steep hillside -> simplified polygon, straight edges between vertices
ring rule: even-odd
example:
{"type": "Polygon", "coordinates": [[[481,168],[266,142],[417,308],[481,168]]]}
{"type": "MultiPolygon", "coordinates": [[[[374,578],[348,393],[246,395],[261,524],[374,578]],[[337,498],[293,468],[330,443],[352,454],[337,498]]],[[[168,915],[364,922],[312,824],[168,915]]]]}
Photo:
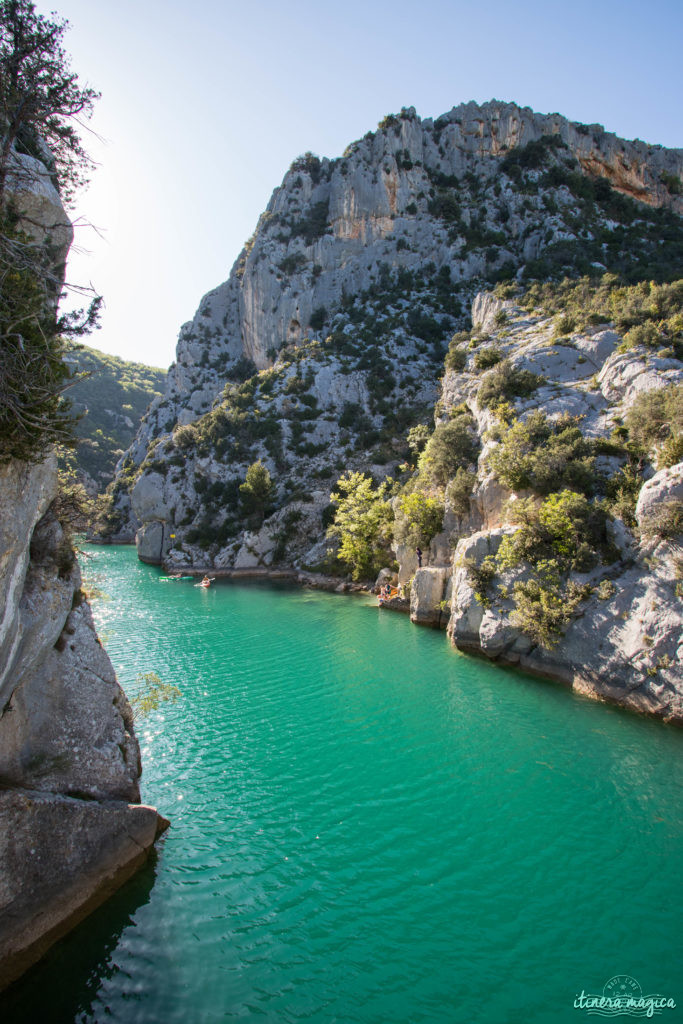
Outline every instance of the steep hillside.
{"type": "Polygon", "coordinates": [[[73,414],[78,417],[74,432],[81,439],[69,463],[92,493],[101,493],[113,479],[117,462],[134,439],[144,414],[152,401],[161,396],[165,383],[166,371],[109,355],[83,345],[70,345],[67,349],[65,360],[77,378],[68,391],[73,414]]]}
{"type": "Polygon", "coordinates": [[[283,509],[304,494],[304,507],[292,506],[287,528],[277,520],[278,555],[302,558],[301,540],[321,532],[320,515],[340,468],[394,468],[407,457],[406,434],[412,426],[430,421],[447,346],[454,330],[468,325],[470,301],[482,286],[498,281],[614,271],[629,280],[669,279],[683,263],[680,181],[683,153],[620,140],[597,126],[574,125],[558,115],[542,116],[506,103],[460,106],[435,121],[421,121],[411,109],[385,119],[377,131],[348,147],[343,157],[332,161],[307,155],[294,162],[225,283],[205,296],[193,321],[180,330],[177,363],[170,369],[164,399],[155,401],[120,469],[114,491],[121,529],[139,533],[142,556],[155,560],[168,553],[175,534],[174,559],[230,564],[250,559],[239,540],[244,525],[238,490],[249,465],[261,458],[277,484],[276,506],[283,509]],[[291,516],[302,516],[296,531],[291,516]]]}
{"type": "MultiPolygon", "coordinates": [[[[671,608],[680,594],[674,549],[679,522],[680,389],[683,306],[679,281],[683,273],[683,152],[618,139],[601,128],[494,102],[460,106],[433,122],[404,109],[332,161],[307,154],[294,162],[225,283],[205,296],[193,321],[182,328],[165,395],[153,405],[118,472],[114,490],[120,534],[136,535],[140,558],[169,565],[243,569],[282,564],[366,576],[396,559],[415,621],[447,625],[455,643],[575,681],[581,656],[559,641],[593,607],[604,613],[611,586],[629,569],[633,584],[671,608]],[[645,506],[663,486],[671,521],[656,526],[645,506]],[[546,521],[579,523],[571,539],[555,536],[546,521]],[[500,607],[488,595],[494,586],[503,587],[500,607]],[[529,456],[515,475],[519,447],[529,456]],[[416,546],[425,548],[425,566],[417,565],[416,546]],[[344,528],[355,521],[353,545],[344,528]]],[[[673,637],[681,622],[676,613],[647,645],[653,660],[644,662],[646,698],[614,698],[674,717],[682,715],[675,679],[681,676],[673,637]]],[[[616,653],[602,687],[599,662],[584,689],[607,693],[622,674],[631,693],[644,681],[623,670],[621,633],[608,641],[616,653]]]]}

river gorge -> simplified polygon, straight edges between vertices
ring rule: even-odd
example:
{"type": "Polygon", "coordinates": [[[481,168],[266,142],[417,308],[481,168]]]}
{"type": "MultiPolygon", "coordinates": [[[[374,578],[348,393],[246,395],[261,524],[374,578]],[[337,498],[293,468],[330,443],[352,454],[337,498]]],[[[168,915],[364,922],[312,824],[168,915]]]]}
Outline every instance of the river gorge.
{"type": "Polygon", "coordinates": [[[82,565],[100,635],[128,696],[135,694],[138,675],[153,671],[182,692],[137,725],[145,770],[142,795],[172,821],[155,861],[46,956],[42,962],[0,998],[1,1016],[13,1021],[211,1022],[221,1020],[416,1022],[524,1020],[533,1024],[581,1019],[573,1001],[582,993],[599,993],[615,974],[636,978],[644,991],[680,1001],[678,880],[683,867],[682,754],[678,728],[581,697],[560,686],[456,653],[438,631],[414,629],[406,618],[380,611],[373,600],[257,583],[218,582],[206,592],[187,582],[161,583],[159,569],[140,564],[132,547],[92,547],[82,565]]]}

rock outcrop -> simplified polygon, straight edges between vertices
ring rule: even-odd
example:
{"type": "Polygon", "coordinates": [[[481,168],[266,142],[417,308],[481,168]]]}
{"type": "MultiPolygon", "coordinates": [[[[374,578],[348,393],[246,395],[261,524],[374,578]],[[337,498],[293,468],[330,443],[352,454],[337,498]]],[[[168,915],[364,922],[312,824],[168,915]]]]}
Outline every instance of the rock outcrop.
{"type": "Polygon", "coordinates": [[[78,563],[52,507],[57,490],[56,459],[32,466],[16,461],[0,465],[0,536],[2,540],[0,599],[0,989],[43,954],[52,943],[109,895],[139,867],[166,823],[153,808],[140,805],[140,756],[129,705],[95,632],[90,609],[82,591],[78,563]]]}
{"type": "Polygon", "coordinates": [[[95,632],[91,613],[82,591],[79,568],[72,549],[52,508],[57,488],[55,457],[33,467],[16,461],[0,465],[0,534],[2,541],[0,599],[0,988],[4,987],[41,956],[52,943],[102,901],[142,864],[159,832],[168,824],[151,808],[140,805],[140,756],[129,705],[95,632]]]}
{"type": "MultiPolygon", "coordinates": [[[[450,636],[454,645],[568,684],[578,692],[683,723],[683,611],[681,576],[683,569],[683,463],[661,469],[642,485],[634,511],[633,530],[617,518],[607,522],[607,540],[614,548],[605,555],[604,563],[574,574],[576,584],[585,588],[585,595],[552,647],[534,641],[515,623],[514,585],[529,578],[528,567],[495,564],[504,537],[515,534],[514,501],[531,493],[502,489],[496,512],[479,532],[460,536],[452,560],[450,636]],[[482,565],[495,570],[489,592],[477,593],[482,565]],[[669,509],[668,520],[660,522],[661,513],[669,509]]],[[[683,365],[678,359],[660,358],[642,347],[624,350],[617,332],[597,326],[558,341],[552,318],[533,316],[508,301],[504,321],[495,326],[495,296],[479,297],[473,307],[474,328],[488,325],[492,331],[487,343],[509,358],[511,368],[543,371],[543,381],[529,397],[513,399],[515,410],[521,421],[540,411],[552,418],[570,413],[585,435],[609,448],[615,424],[621,424],[635,400],[647,391],[683,384],[683,365]]],[[[479,416],[478,395],[484,379],[475,367],[476,347],[461,372],[447,371],[443,383],[441,415],[447,418],[451,409],[464,401],[479,416]]],[[[491,478],[488,457],[497,445],[489,443],[483,447],[471,503],[478,506],[491,478]]]]}

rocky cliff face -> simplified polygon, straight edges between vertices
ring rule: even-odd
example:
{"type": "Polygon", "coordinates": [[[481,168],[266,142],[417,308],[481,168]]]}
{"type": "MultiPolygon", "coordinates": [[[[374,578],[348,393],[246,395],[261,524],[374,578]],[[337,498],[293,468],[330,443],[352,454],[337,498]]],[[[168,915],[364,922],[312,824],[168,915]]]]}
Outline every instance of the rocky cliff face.
{"type": "MultiPolygon", "coordinates": [[[[5,450],[0,461],[0,989],[4,988],[42,955],[49,946],[108,896],[144,862],[158,833],[168,824],[153,808],[140,805],[140,756],[129,705],[117,682],[112,666],[97,637],[72,546],[57,515],[57,457],[30,463],[8,458],[5,450]]],[[[73,232],[49,175],[38,159],[16,154],[8,176],[16,204],[26,219],[20,225],[51,255],[46,281],[56,303],[65,261],[73,232]]]]}
{"type": "MultiPolygon", "coordinates": [[[[389,117],[335,161],[305,155],[294,162],[224,284],[205,295],[193,321],[183,326],[165,395],[151,410],[118,471],[115,493],[122,538],[136,536],[140,558],[169,565],[243,569],[289,564],[308,569],[326,565],[329,492],[342,472],[355,469],[408,481],[413,454],[405,441],[410,428],[466,412],[478,460],[468,468],[477,480],[466,511],[447,502],[443,532],[431,543],[430,564],[419,574],[413,549],[398,546],[399,580],[412,581],[411,610],[415,621],[445,624],[453,598],[452,638],[460,646],[470,646],[551,673],[550,660],[537,665],[521,639],[488,641],[490,613],[452,568],[453,549],[470,536],[480,560],[515,529],[503,506],[513,493],[489,468],[488,459],[499,424],[543,408],[552,417],[579,416],[585,436],[607,438],[636,392],[661,387],[680,370],[677,347],[658,357],[644,337],[618,352],[626,326],[616,331],[612,316],[601,312],[598,330],[584,331],[558,347],[550,317],[529,314],[515,304],[528,281],[581,275],[633,282],[670,279],[683,245],[683,152],[619,139],[597,125],[585,126],[495,101],[484,105],[464,104],[434,121],[420,119],[411,108],[389,117]],[[509,355],[511,366],[547,382],[532,400],[510,394],[504,420],[476,397],[486,363],[475,365],[473,351],[487,333],[496,338],[497,360],[509,355]],[[248,467],[258,459],[269,469],[277,490],[264,516],[248,516],[239,491],[248,467]],[[454,332],[475,322],[478,332],[442,381],[443,360],[454,332]]],[[[616,474],[626,458],[623,452],[606,467],[616,474]]],[[[657,657],[672,659],[669,639],[657,657]]],[[[632,533],[624,545],[639,544],[632,533]]]]}
{"type": "Polygon", "coordinates": [[[0,580],[0,904],[0,988],[12,980],[43,953],[64,931],[110,894],[141,864],[164,823],[153,808],[139,805],[140,758],[130,708],[95,632],[91,613],[80,586],[80,571],[52,507],[57,491],[56,459],[34,466],[15,461],[0,466],[0,529],[2,557],[0,580]]]}
{"type": "MultiPolygon", "coordinates": [[[[630,529],[617,515],[605,521],[605,552],[571,571],[570,580],[582,598],[574,606],[570,589],[561,594],[567,613],[562,633],[550,647],[527,633],[516,616],[515,585],[528,582],[535,560],[534,551],[519,559],[499,557],[505,537],[515,537],[525,518],[515,514],[515,506],[530,493],[538,506],[543,499],[537,490],[504,485],[492,470],[491,455],[502,445],[495,432],[496,416],[481,404],[481,390],[487,379],[476,367],[477,354],[489,348],[509,358],[511,369],[536,373],[541,383],[526,397],[513,399],[519,423],[540,414],[557,423],[569,415],[596,452],[606,452],[589,467],[595,478],[623,465],[613,441],[615,425],[623,423],[639,397],[662,390],[676,395],[678,430],[683,414],[683,364],[677,358],[659,357],[646,349],[623,350],[622,338],[614,329],[598,326],[558,339],[554,320],[485,294],[474,302],[473,321],[475,329],[492,328],[484,347],[472,349],[461,372],[446,371],[440,413],[443,422],[464,403],[474,417],[481,446],[467,519],[446,514],[451,526],[449,558],[444,559],[441,536],[433,541],[433,562],[448,562],[448,572],[432,567],[417,572],[416,581],[440,575],[441,587],[415,610],[424,617],[448,597],[450,607],[449,634],[455,646],[568,683],[579,692],[683,722],[683,608],[682,597],[683,462],[650,473],[640,491],[630,529]],[[667,508],[672,521],[653,527],[652,516],[667,508]],[[483,595],[481,566],[490,571],[483,595]],[[494,327],[499,314],[504,314],[505,326],[494,327]]],[[[551,471],[558,473],[561,460],[568,457],[558,444],[550,457],[551,471]]],[[[571,455],[575,466],[588,447],[571,455]]],[[[513,461],[516,453],[508,444],[505,455],[513,461]]],[[[498,475],[508,476],[497,464],[498,475]]],[[[579,487],[577,477],[568,486],[579,487]]]]}

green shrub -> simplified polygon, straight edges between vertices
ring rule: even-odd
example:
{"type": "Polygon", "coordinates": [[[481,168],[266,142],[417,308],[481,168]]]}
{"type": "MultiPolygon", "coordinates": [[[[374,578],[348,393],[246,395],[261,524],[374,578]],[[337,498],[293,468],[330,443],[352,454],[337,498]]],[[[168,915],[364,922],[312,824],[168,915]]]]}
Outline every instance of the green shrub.
{"type": "Polygon", "coordinates": [[[322,306],[316,308],[311,314],[309,324],[315,330],[321,330],[327,318],[327,312],[326,307],[322,306]]]}
{"type": "Polygon", "coordinates": [[[555,560],[565,570],[587,571],[599,562],[601,550],[606,550],[606,514],[602,508],[593,504],[584,496],[566,489],[561,492],[548,495],[540,506],[533,498],[510,502],[509,511],[512,521],[520,526],[517,531],[503,538],[496,559],[501,568],[512,568],[524,562],[534,565],[540,560],[555,560]]]}
{"type": "Polygon", "coordinates": [[[635,512],[637,501],[643,482],[642,476],[633,465],[627,463],[608,479],[605,486],[605,505],[610,514],[614,517],[620,519],[629,527],[635,526],[635,512]]]}
{"type": "Polygon", "coordinates": [[[490,345],[489,347],[480,349],[475,353],[474,360],[474,366],[479,371],[486,370],[501,362],[502,357],[502,353],[500,349],[490,345]]]}
{"type": "Polygon", "coordinates": [[[662,172],[660,175],[660,179],[666,187],[670,194],[677,196],[683,194],[683,184],[678,176],[667,172],[662,172]]]}
{"type": "Polygon", "coordinates": [[[458,372],[462,372],[466,364],[467,356],[465,349],[461,347],[470,341],[470,333],[466,331],[460,331],[452,336],[445,359],[445,369],[458,372]]]}
{"type": "Polygon", "coordinates": [[[501,442],[488,456],[489,465],[500,481],[511,490],[532,489],[541,494],[547,494],[562,487],[571,487],[589,494],[594,488],[596,480],[592,444],[581,433],[575,419],[566,416],[551,422],[542,411],[534,411],[523,421],[514,421],[502,436],[501,442]]]}
{"type": "Polygon", "coordinates": [[[566,314],[561,314],[556,318],[553,332],[555,337],[559,337],[570,334],[574,331],[576,326],[574,318],[566,314]]]}
{"type": "Polygon", "coordinates": [[[476,460],[477,448],[471,429],[472,419],[467,413],[461,413],[447,423],[438,425],[426,446],[419,462],[419,468],[434,480],[438,485],[445,486],[450,478],[455,475],[459,467],[465,468],[476,460]]]}
{"type": "Polygon", "coordinates": [[[428,425],[421,423],[414,426],[408,431],[407,440],[408,445],[415,458],[419,456],[429,441],[432,433],[428,425]]]}
{"type": "Polygon", "coordinates": [[[480,408],[492,408],[505,401],[509,401],[517,397],[527,397],[534,393],[541,384],[545,382],[544,378],[529,371],[514,367],[510,361],[506,359],[500,362],[491,370],[487,372],[482,381],[477,394],[477,402],[480,408]]]}
{"type": "Polygon", "coordinates": [[[628,431],[630,441],[636,453],[650,457],[659,452],[664,460],[662,464],[674,465],[676,453],[680,450],[680,439],[683,434],[683,385],[673,384],[663,388],[654,388],[639,394],[626,412],[624,423],[628,431]],[[674,462],[667,462],[669,458],[674,458],[674,462]]]}
{"type": "Polygon", "coordinates": [[[177,427],[173,434],[173,445],[182,451],[187,451],[195,447],[199,439],[199,432],[193,424],[186,425],[177,427]]]}
{"type": "Polygon", "coordinates": [[[491,556],[486,556],[479,565],[474,558],[466,558],[464,564],[466,569],[468,581],[474,592],[476,601],[485,607],[490,606],[489,590],[497,571],[495,561],[491,556]]]}
{"type": "Polygon", "coordinates": [[[275,487],[268,470],[259,459],[249,467],[246,474],[245,480],[239,487],[242,502],[246,512],[254,517],[256,525],[260,526],[263,521],[266,512],[270,506],[275,496],[275,487]]]}
{"type": "Polygon", "coordinates": [[[476,474],[459,466],[455,475],[449,482],[446,489],[446,501],[456,515],[461,516],[469,515],[470,509],[470,500],[477,478],[476,474]]]}
{"type": "Polygon", "coordinates": [[[280,271],[288,276],[294,273],[308,262],[306,257],[303,253],[297,252],[287,256],[280,262],[279,267],[280,271]]]}
{"type": "Polygon", "coordinates": [[[516,581],[513,587],[514,608],[510,616],[511,623],[516,626],[537,645],[549,649],[557,644],[575,612],[588,595],[588,588],[577,586],[571,579],[563,587],[558,567],[551,561],[538,564],[534,576],[526,581],[516,581]]]}

